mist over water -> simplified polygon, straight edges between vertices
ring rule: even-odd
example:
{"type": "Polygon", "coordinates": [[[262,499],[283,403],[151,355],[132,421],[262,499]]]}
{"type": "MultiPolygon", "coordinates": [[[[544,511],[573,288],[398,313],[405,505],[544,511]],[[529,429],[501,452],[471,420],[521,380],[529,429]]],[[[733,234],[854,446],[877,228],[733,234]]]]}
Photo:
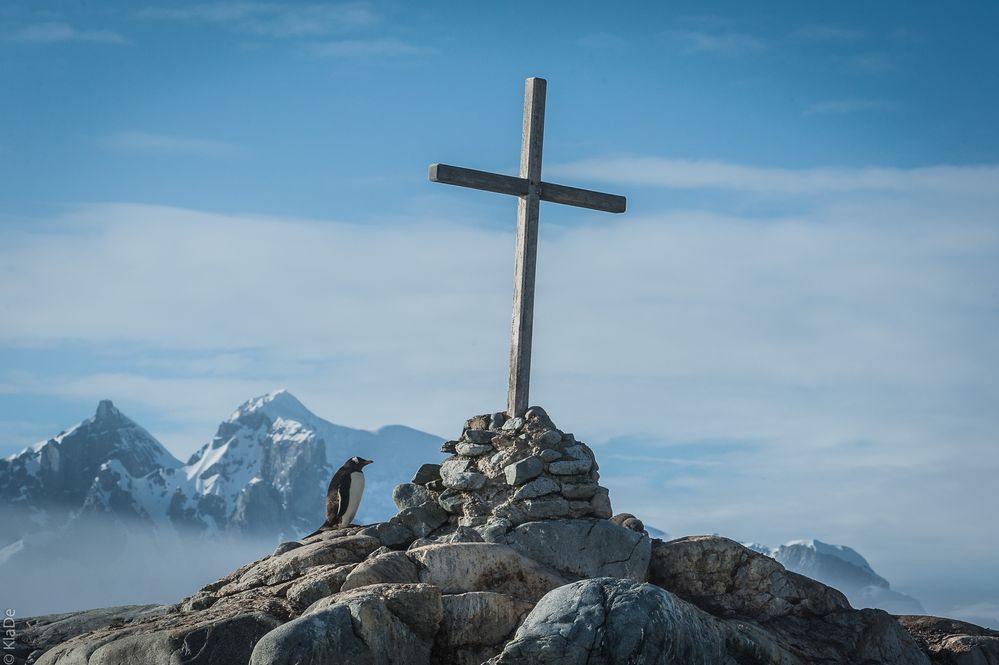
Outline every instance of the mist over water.
{"type": "Polygon", "coordinates": [[[192,594],[207,583],[217,580],[243,565],[271,553],[278,541],[225,536],[209,540],[191,535],[154,533],[134,523],[125,530],[118,524],[93,519],[80,529],[58,534],[42,534],[25,538],[24,548],[0,564],[0,585],[3,606],[14,608],[18,617],[23,617],[130,604],[172,604],[192,594]]]}

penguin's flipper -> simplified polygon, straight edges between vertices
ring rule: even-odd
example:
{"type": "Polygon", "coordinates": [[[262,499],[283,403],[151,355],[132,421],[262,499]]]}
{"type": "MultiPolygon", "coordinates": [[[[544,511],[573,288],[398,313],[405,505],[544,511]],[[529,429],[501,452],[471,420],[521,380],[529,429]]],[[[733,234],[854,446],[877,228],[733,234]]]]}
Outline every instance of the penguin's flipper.
{"type": "MultiPolygon", "coordinates": [[[[346,482],[341,482],[337,488],[338,502],[335,522],[334,526],[339,526],[344,515],[348,511],[350,500],[350,487],[349,476],[346,482]]],[[[341,525],[343,526],[349,526],[349,525],[341,525]]]]}

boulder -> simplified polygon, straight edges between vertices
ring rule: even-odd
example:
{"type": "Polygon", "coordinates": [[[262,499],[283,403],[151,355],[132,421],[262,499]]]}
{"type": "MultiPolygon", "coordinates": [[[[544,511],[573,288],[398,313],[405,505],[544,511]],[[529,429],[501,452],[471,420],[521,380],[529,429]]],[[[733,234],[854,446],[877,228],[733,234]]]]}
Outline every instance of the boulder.
{"type": "Polygon", "coordinates": [[[11,652],[16,660],[33,662],[47,650],[76,636],[112,625],[121,625],[162,615],[172,608],[168,605],[130,605],[32,617],[15,621],[14,649],[3,649],[4,653],[11,652]]]}
{"type": "Polygon", "coordinates": [[[440,480],[440,476],[441,464],[422,464],[418,470],[411,481],[411,482],[416,484],[425,485],[436,480],[440,480]]]}
{"type": "Polygon", "coordinates": [[[496,517],[509,520],[513,524],[521,524],[538,520],[558,519],[568,517],[572,514],[572,508],[568,500],[559,495],[547,495],[531,499],[527,499],[519,501],[511,501],[497,506],[494,512],[496,517]]]}
{"type": "Polygon", "coordinates": [[[489,444],[484,444],[461,442],[456,447],[456,452],[457,454],[469,457],[477,457],[488,454],[494,450],[493,446],[489,444]]]}
{"type": "Polygon", "coordinates": [[[424,485],[413,483],[405,483],[397,486],[393,489],[392,496],[393,501],[399,510],[418,506],[433,501],[433,497],[428,489],[424,485]]]}
{"type": "Polygon", "coordinates": [[[999,665],[999,631],[994,631],[961,621],[930,616],[904,615],[897,617],[898,622],[913,638],[934,665],[999,665]]]}
{"type": "Polygon", "coordinates": [[[408,555],[420,565],[420,581],[438,586],[444,594],[457,594],[476,591],[490,591],[506,594],[521,600],[535,601],[552,589],[565,583],[565,579],[554,571],[520,554],[506,545],[484,542],[436,544],[409,550],[408,555]]]}
{"type": "Polygon", "coordinates": [[[539,477],[519,487],[513,494],[513,499],[516,500],[528,499],[555,493],[561,492],[560,484],[549,478],[545,477],[539,477]]]}
{"type": "Polygon", "coordinates": [[[442,596],[443,617],[437,639],[440,646],[444,648],[475,646],[501,646],[513,633],[521,620],[530,610],[532,605],[505,594],[482,591],[442,596]]]}
{"type": "Polygon", "coordinates": [[[386,583],[414,583],[419,582],[419,578],[417,568],[413,561],[403,552],[391,552],[365,560],[357,565],[346,577],[340,590],[345,591],[370,585],[386,583]]]}
{"type": "Polygon", "coordinates": [[[529,522],[516,527],[507,534],[507,543],[516,551],[547,566],[567,578],[574,579],[589,577],[614,577],[646,581],[651,554],[651,542],[648,537],[604,520],[580,519],[529,522]]]}
{"type": "Polygon", "coordinates": [[[911,636],[906,632],[895,618],[881,610],[865,609],[833,611],[823,616],[813,616],[789,614],[769,620],[764,625],[768,633],[780,643],[791,645],[811,663],[884,663],[894,665],[930,665],[930,660],[911,636]]]}
{"type": "Polygon", "coordinates": [[[445,523],[448,518],[447,512],[436,503],[426,503],[419,506],[404,509],[390,519],[390,523],[398,524],[404,526],[417,537],[422,538],[445,523]]]}
{"type": "Polygon", "coordinates": [[[59,645],[45,653],[37,662],[41,665],[84,663],[91,665],[129,665],[133,663],[169,663],[173,665],[245,665],[257,641],[282,623],[280,619],[265,612],[252,612],[228,617],[212,619],[207,617],[193,623],[186,623],[182,616],[145,625],[122,628],[113,628],[84,635],[59,645]]]}
{"type": "Polygon", "coordinates": [[[306,574],[294,581],[285,591],[285,596],[288,601],[297,612],[301,612],[317,600],[339,592],[348,575],[357,564],[349,564],[339,565],[334,564],[330,565],[320,566],[309,569],[306,574]]]}
{"type": "Polygon", "coordinates": [[[372,536],[350,535],[319,539],[280,555],[265,558],[254,564],[217,590],[217,595],[224,596],[231,595],[261,586],[272,585],[291,580],[300,576],[310,568],[321,565],[355,563],[361,561],[383,544],[372,536]]]}
{"type": "Polygon", "coordinates": [[[359,535],[370,536],[376,538],[385,546],[392,548],[403,548],[409,545],[416,537],[410,528],[398,522],[383,522],[366,527],[359,532],[359,535]]]}
{"type": "Polygon", "coordinates": [[[803,661],[765,640],[755,641],[755,630],[743,631],[711,616],[654,585],[610,578],[599,578],[573,583],[556,589],[541,599],[500,654],[489,661],[489,665],[579,665],[602,664],[685,665],[694,663],[732,665],[738,663],[803,665],[803,661]]]}
{"type": "Polygon", "coordinates": [[[492,432],[487,429],[470,429],[465,431],[464,435],[468,442],[472,444],[490,444],[494,436],[494,432],[492,432]]]}
{"type": "Polygon", "coordinates": [[[270,632],[256,644],[249,662],[253,665],[290,665],[302,663],[350,663],[354,665],[414,665],[429,664],[434,635],[440,623],[442,612],[440,592],[432,586],[421,584],[383,584],[356,589],[319,602],[305,614],[270,632]]]}
{"type": "Polygon", "coordinates": [[[504,468],[504,472],[506,480],[509,485],[521,485],[534,478],[540,475],[545,468],[539,457],[531,456],[510,464],[504,468]]]}
{"type": "Polygon", "coordinates": [[[693,536],[665,542],[656,540],[653,544],[648,580],[713,614],[724,617],[739,616],[762,621],[785,615],[822,615],[850,608],[843,594],[818,582],[787,571],[773,559],[749,549],[729,539],[716,536],[693,536]]]}

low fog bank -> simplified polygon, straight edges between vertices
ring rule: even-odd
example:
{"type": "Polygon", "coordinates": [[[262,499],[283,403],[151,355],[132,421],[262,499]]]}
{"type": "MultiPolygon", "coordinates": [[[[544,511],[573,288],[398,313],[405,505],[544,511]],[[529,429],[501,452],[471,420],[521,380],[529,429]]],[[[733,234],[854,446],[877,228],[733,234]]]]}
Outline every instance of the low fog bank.
{"type": "Polygon", "coordinates": [[[152,534],[141,529],[131,530],[125,535],[119,530],[96,526],[78,533],[40,534],[25,538],[22,546],[5,547],[6,561],[0,561],[0,587],[3,591],[3,606],[13,608],[19,617],[23,617],[128,604],[170,604],[192,594],[206,584],[222,577],[239,567],[272,552],[278,542],[231,537],[208,540],[190,536],[152,534]]]}

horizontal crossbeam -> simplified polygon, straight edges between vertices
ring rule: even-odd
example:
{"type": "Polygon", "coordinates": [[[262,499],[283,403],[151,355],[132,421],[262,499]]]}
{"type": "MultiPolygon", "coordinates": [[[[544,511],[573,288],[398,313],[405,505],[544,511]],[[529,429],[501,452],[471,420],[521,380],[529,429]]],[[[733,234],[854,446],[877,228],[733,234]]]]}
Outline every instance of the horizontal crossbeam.
{"type": "MultiPolygon", "coordinates": [[[[429,170],[429,181],[517,196],[528,196],[528,183],[527,179],[443,164],[432,164],[429,170]]],[[[551,183],[541,182],[540,199],[544,201],[621,214],[626,208],[626,197],[551,183]]]]}

